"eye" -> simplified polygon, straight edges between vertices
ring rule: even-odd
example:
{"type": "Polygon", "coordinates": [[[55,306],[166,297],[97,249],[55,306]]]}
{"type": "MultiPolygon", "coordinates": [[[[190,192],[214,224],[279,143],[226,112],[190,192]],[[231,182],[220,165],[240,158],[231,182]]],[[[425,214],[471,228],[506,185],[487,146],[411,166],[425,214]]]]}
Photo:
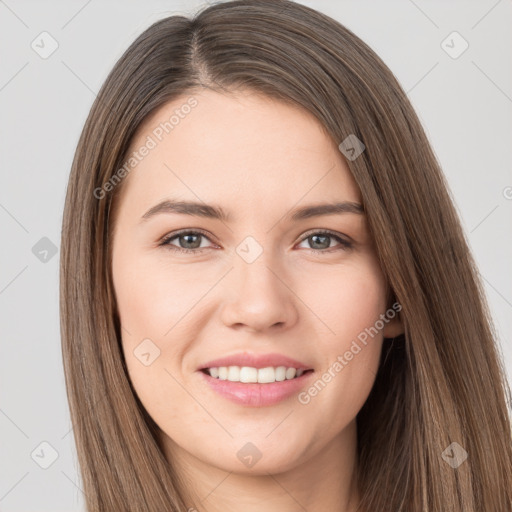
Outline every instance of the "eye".
{"type": "Polygon", "coordinates": [[[341,245],[341,250],[348,250],[353,248],[353,244],[339,235],[328,230],[310,231],[301,241],[301,243],[308,241],[314,246],[310,249],[319,254],[331,253],[340,250],[340,248],[336,248],[332,250],[324,250],[330,248],[330,239],[335,239],[341,245]]]}
{"type": "Polygon", "coordinates": [[[201,238],[209,239],[203,232],[199,231],[184,230],[180,232],[167,235],[160,241],[159,246],[164,246],[174,251],[188,253],[195,253],[195,254],[203,252],[204,248],[201,248],[201,238]],[[178,247],[170,242],[175,239],[178,239],[181,244],[185,245],[185,247],[178,247]]]}
{"type": "MultiPolygon", "coordinates": [[[[171,233],[161,239],[159,246],[163,246],[171,250],[184,253],[200,253],[209,247],[201,247],[201,238],[210,239],[207,235],[201,231],[183,230],[183,231],[171,233]],[[184,247],[177,246],[170,242],[178,238],[179,243],[186,246],[184,247]]],[[[335,239],[341,245],[341,250],[348,250],[352,248],[353,244],[339,235],[328,230],[310,231],[300,242],[311,240],[313,245],[318,246],[311,249],[316,253],[329,253],[340,250],[340,248],[328,251],[324,249],[330,248],[330,243],[329,239],[335,239]]]]}

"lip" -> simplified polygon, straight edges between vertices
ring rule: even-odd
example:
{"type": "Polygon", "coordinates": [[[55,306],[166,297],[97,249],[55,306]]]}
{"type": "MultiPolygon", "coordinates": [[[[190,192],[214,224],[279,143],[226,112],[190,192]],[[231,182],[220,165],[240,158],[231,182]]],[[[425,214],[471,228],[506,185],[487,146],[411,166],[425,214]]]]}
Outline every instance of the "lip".
{"type": "Polygon", "coordinates": [[[212,377],[203,371],[198,372],[209,386],[214,391],[223,397],[239,405],[243,405],[253,407],[262,407],[274,405],[296,394],[307,385],[315,371],[311,370],[297,378],[273,383],[247,383],[233,382],[212,377]]]}
{"type": "Polygon", "coordinates": [[[244,366],[249,367],[253,367],[259,369],[272,366],[273,367],[284,366],[288,368],[293,368],[305,370],[311,370],[312,368],[306,364],[278,353],[260,354],[253,354],[245,352],[246,353],[235,354],[210,361],[200,366],[197,370],[202,370],[214,367],[244,366]]]}

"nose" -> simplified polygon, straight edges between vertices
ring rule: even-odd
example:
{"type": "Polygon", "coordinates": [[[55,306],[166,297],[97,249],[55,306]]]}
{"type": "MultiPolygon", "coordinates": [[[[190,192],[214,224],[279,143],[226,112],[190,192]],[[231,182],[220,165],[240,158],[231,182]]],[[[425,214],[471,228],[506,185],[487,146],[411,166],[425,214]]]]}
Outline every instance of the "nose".
{"type": "Polygon", "coordinates": [[[292,327],[297,321],[298,317],[297,302],[300,302],[293,290],[288,273],[280,266],[265,256],[265,251],[256,261],[248,263],[241,258],[235,257],[234,267],[225,285],[225,297],[222,309],[222,320],[225,325],[232,328],[241,329],[245,328],[251,331],[263,332],[269,329],[283,329],[292,327]]]}

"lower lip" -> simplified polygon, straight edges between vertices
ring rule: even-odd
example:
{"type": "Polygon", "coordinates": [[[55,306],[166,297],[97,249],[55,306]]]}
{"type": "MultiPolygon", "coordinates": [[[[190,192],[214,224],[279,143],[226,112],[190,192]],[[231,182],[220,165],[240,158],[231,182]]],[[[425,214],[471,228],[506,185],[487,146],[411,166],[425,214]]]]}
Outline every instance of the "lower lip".
{"type": "Polygon", "coordinates": [[[247,383],[233,382],[212,377],[204,372],[200,371],[201,374],[211,388],[222,396],[237,404],[254,407],[260,407],[269,406],[280,402],[299,392],[306,384],[310,377],[314,372],[310,370],[299,377],[292,379],[278,382],[261,384],[259,383],[247,383]]]}

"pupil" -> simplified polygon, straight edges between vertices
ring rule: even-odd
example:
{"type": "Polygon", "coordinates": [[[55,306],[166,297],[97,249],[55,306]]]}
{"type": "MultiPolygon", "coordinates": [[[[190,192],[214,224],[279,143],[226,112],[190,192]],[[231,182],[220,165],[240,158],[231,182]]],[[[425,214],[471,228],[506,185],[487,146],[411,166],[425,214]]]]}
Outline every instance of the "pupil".
{"type": "MultiPolygon", "coordinates": [[[[318,239],[324,239],[324,241],[327,241],[327,245],[323,244],[326,247],[320,247],[323,248],[328,248],[329,246],[328,240],[329,236],[327,235],[314,235],[311,237],[313,240],[318,239]]],[[[317,242],[315,241],[312,243],[314,244],[317,242]]],[[[321,241],[320,244],[322,245],[321,241]]]]}
{"type": "MultiPolygon", "coordinates": [[[[321,248],[328,248],[329,246],[328,240],[330,236],[326,235],[314,235],[309,238],[313,240],[313,245],[317,245],[320,244],[321,248]],[[320,242],[317,241],[320,240],[320,242]]],[[[185,245],[192,244],[192,247],[185,247],[188,248],[196,248],[200,246],[200,242],[198,245],[199,235],[188,234],[190,235],[182,235],[181,238],[185,240],[185,245]],[[196,238],[195,243],[189,239],[192,239],[196,238]]]]}
{"type": "Polygon", "coordinates": [[[195,248],[199,247],[200,243],[198,244],[197,245],[197,240],[199,240],[199,237],[196,235],[191,234],[187,235],[183,235],[182,238],[186,240],[185,243],[186,246],[188,243],[192,243],[193,247],[184,247],[187,248],[195,248]],[[189,242],[188,239],[193,238],[197,238],[195,245],[193,242],[189,242]]]}

